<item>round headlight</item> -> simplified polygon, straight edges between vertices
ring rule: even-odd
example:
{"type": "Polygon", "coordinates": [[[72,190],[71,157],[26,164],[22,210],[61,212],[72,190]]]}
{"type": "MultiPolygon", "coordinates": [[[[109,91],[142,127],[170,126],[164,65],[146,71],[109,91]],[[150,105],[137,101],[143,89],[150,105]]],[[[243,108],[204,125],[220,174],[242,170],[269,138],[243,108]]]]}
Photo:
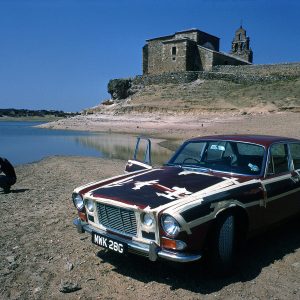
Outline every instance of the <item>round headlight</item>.
{"type": "Polygon", "coordinates": [[[149,213],[145,213],[143,216],[143,220],[142,221],[144,225],[149,226],[149,227],[153,225],[154,221],[154,217],[150,214],[149,213]]]}
{"type": "Polygon", "coordinates": [[[79,194],[73,194],[73,201],[76,208],[80,211],[82,211],[84,207],[84,202],[82,196],[79,194]]]}
{"type": "Polygon", "coordinates": [[[180,231],[180,226],[176,220],[172,216],[168,215],[163,215],[161,221],[162,219],[162,227],[165,232],[168,236],[173,237],[173,238],[177,236],[180,231]]]}
{"type": "Polygon", "coordinates": [[[89,212],[93,212],[94,210],[94,202],[91,200],[87,200],[86,202],[86,206],[89,212]]]}

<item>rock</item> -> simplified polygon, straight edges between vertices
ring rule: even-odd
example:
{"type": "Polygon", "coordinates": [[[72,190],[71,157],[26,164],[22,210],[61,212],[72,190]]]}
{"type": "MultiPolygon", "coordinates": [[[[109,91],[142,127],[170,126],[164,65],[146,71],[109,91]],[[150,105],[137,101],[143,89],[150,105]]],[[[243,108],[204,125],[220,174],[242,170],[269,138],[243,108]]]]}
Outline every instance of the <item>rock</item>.
{"type": "Polygon", "coordinates": [[[114,101],[111,99],[107,99],[109,100],[105,100],[100,104],[105,105],[110,105],[114,104],[114,101]]]}
{"type": "Polygon", "coordinates": [[[33,292],[35,294],[41,291],[43,289],[40,287],[38,287],[34,289],[33,292]]]}
{"type": "Polygon", "coordinates": [[[110,80],[108,84],[108,93],[110,93],[112,97],[113,100],[118,99],[118,100],[127,98],[130,95],[129,90],[131,86],[131,80],[129,79],[112,79],[114,80],[110,80]]]}
{"type": "Polygon", "coordinates": [[[72,263],[68,261],[66,264],[65,268],[69,271],[71,271],[74,267],[74,265],[72,263]]]}
{"type": "Polygon", "coordinates": [[[15,256],[8,256],[7,255],[6,260],[11,264],[15,263],[15,256]]]}
{"type": "Polygon", "coordinates": [[[59,287],[59,291],[63,293],[69,293],[77,291],[81,289],[80,285],[78,283],[74,283],[69,281],[64,281],[62,280],[59,287]]]}
{"type": "Polygon", "coordinates": [[[19,265],[15,262],[14,262],[10,264],[8,268],[10,270],[15,270],[18,266],[19,265]]]}
{"type": "Polygon", "coordinates": [[[2,269],[0,272],[0,276],[4,276],[9,275],[12,271],[6,268],[2,269]]]}

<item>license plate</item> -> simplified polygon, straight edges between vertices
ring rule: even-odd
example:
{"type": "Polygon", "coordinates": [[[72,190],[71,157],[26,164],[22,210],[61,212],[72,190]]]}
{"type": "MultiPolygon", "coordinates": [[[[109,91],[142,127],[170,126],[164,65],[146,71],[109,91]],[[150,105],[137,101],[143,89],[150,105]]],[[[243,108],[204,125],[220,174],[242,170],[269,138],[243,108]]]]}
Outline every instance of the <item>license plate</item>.
{"type": "Polygon", "coordinates": [[[106,237],[103,235],[93,232],[92,235],[92,242],[97,245],[102,247],[113,251],[118,253],[123,254],[127,253],[128,246],[127,244],[116,240],[111,238],[106,237]]]}

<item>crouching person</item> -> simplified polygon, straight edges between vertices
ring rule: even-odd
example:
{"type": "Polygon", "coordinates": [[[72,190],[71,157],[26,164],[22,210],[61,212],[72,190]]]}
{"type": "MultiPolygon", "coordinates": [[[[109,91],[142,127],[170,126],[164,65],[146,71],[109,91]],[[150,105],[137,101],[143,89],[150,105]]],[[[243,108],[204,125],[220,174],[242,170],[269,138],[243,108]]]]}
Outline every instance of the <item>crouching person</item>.
{"type": "Polygon", "coordinates": [[[5,158],[1,158],[0,156],[0,188],[2,188],[5,194],[10,192],[10,187],[16,183],[16,174],[14,168],[10,162],[5,158]],[[3,172],[4,174],[4,175],[2,174],[3,172]]]}

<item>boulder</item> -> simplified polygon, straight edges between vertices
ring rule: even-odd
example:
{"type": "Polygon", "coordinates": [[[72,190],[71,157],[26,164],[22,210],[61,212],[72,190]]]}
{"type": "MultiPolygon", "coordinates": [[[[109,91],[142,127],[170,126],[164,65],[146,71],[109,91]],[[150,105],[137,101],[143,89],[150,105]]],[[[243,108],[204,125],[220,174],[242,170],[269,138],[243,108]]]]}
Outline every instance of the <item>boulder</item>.
{"type": "Polygon", "coordinates": [[[109,81],[108,86],[108,93],[110,93],[113,100],[119,100],[124,99],[128,97],[130,93],[129,92],[131,85],[131,79],[113,79],[109,81]]]}

